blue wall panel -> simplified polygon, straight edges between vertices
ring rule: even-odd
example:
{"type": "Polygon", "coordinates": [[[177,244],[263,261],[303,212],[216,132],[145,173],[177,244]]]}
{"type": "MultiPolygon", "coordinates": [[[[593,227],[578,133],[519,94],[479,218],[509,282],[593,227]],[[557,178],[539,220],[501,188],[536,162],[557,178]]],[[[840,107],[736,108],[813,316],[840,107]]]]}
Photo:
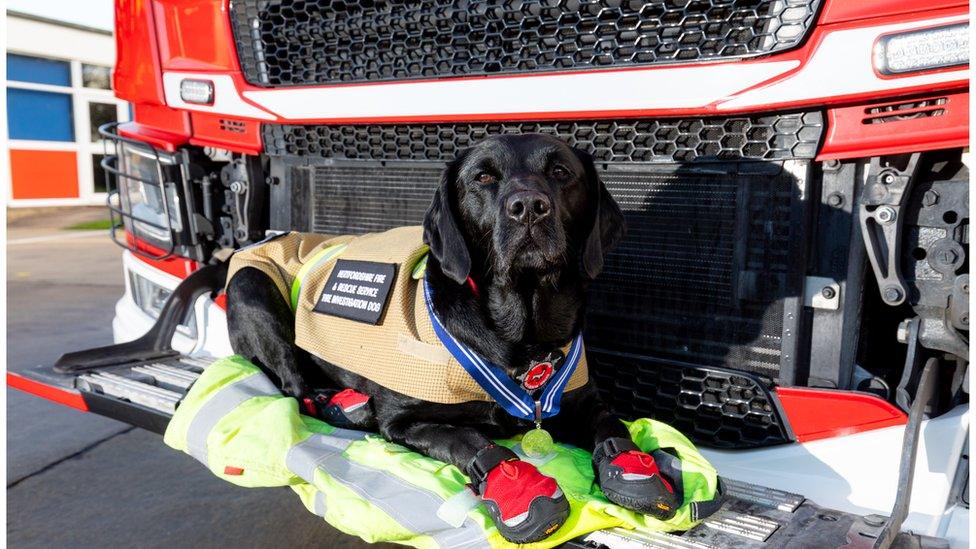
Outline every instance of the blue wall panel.
{"type": "Polygon", "coordinates": [[[71,86],[70,64],[68,62],[11,54],[7,54],[7,80],[66,86],[71,86]]]}
{"type": "Polygon", "coordinates": [[[12,139],[74,142],[72,100],[70,94],[57,93],[18,89],[7,87],[8,138],[12,139]]]}

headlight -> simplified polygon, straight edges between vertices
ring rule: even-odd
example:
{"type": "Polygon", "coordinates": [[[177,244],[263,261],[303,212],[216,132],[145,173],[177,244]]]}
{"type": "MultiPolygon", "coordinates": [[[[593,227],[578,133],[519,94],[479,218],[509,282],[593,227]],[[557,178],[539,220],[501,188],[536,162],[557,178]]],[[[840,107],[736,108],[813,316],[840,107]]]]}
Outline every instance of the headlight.
{"type": "MultiPolygon", "coordinates": [[[[134,272],[129,271],[129,275],[132,297],[137,306],[153,318],[158,319],[165,304],[170,295],[171,291],[134,272]]],[[[192,307],[177,329],[192,338],[196,337],[195,315],[192,307]]]]}
{"type": "Polygon", "coordinates": [[[118,177],[121,206],[132,214],[132,220],[126,219],[126,228],[136,237],[166,247],[171,243],[171,232],[163,227],[169,227],[179,233],[182,229],[180,206],[176,185],[166,180],[164,167],[176,165],[176,160],[161,156],[158,162],[155,154],[149,150],[124,142],[120,148],[119,161],[119,171],[133,177],[118,177]]]}
{"type": "Polygon", "coordinates": [[[874,67],[881,73],[887,75],[899,74],[969,64],[969,41],[968,22],[946,26],[924,29],[883,36],[879,39],[874,52],[874,67]]]}

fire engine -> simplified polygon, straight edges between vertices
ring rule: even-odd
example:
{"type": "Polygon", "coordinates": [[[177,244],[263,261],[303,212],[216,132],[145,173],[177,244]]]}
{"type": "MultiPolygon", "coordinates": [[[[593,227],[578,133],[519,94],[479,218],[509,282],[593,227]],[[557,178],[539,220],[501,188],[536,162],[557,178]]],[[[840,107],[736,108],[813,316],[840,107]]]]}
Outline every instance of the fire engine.
{"type": "MultiPolygon", "coordinates": [[[[968,1],[945,0],[116,0],[115,93],[133,105],[133,121],[101,128],[115,148],[105,161],[114,239],[123,249],[125,292],[116,305],[113,346],[79,351],[23,374],[7,374],[10,385],[60,403],[162,432],[187,388],[212,358],[229,355],[221,265],[234,250],[279,232],[367,233],[420,222],[445,161],[487,135],[534,132],[551,134],[589,152],[627,218],[628,235],[590,291],[586,339],[591,369],[606,400],[623,418],[653,417],[689,435],[728,482],[728,496],[740,511],[687,532],[639,542],[652,546],[890,546],[968,546],[969,124],[968,1]]],[[[578,545],[627,546],[626,532],[596,532],[578,545]]]]}

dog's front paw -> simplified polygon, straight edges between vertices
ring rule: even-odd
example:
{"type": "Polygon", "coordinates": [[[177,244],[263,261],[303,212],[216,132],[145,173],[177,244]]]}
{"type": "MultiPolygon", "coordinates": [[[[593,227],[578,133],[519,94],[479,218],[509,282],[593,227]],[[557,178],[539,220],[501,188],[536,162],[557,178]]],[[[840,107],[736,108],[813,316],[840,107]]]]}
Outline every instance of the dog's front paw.
{"type": "Polygon", "coordinates": [[[491,446],[478,453],[468,470],[472,470],[472,479],[499,532],[505,539],[514,543],[529,543],[541,540],[555,531],[566,521],[570,510],[568,501],[554,479],[544,475],[532,464],[519,460],[512,451],[500,446],[491,446]]]}
{"type": "Polygon", "coordinates": [[[672,518],[682,503],[682,495],[675,485],[674,479],[669,480],[662,474],[653,456],[640,450],[630,439],[611,438],[606,440],[597,447],[593,454],[594,465],[600,487],[609,500],[621,506],[665,520],[672,518]]]}
{"type": "Polygon", "coordinates": [[[333,426],[342,428],[364,430],[375,430],[375,417],[369,404],[370,398],[364,394],[348,388],[340,391],[332,390],[315,390],[301,400],[303,407],[308,414],[319,418],[333,426]]]}

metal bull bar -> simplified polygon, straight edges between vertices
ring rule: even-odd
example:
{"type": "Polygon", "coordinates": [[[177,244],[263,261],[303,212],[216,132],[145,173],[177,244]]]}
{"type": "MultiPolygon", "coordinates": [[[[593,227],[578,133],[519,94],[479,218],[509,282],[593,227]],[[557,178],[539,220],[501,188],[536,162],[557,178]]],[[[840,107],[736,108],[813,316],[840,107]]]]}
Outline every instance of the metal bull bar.
{"type": "Polygon", "coordinates": [[[115,149],[111,153],[106,145],[106,153],[100,164],[104,170],[107,196],[106,204],[110,214],[110,236],[116,244],[136,254],[155,260],[165,259],[175,254],[181,245],[197,246],[196,230],[190,225],[193,221],[193,207],[185,154],[162,151],[148,143],[125,137],[118,133],[118,123],[110,123],[99,127],[99,134],[115,149]],[[147,201],[155,203],[146,191],[153,190],[157,193],[161,219],[148,218],[133,211],[131,186],[141,185],[147,201]],[[134,172],[124,159],[128,156],[145,157],[152,165],[155,173],[152,177],[134,172]],[[147,235],[152,245],[141,242],[147,235]]]}

